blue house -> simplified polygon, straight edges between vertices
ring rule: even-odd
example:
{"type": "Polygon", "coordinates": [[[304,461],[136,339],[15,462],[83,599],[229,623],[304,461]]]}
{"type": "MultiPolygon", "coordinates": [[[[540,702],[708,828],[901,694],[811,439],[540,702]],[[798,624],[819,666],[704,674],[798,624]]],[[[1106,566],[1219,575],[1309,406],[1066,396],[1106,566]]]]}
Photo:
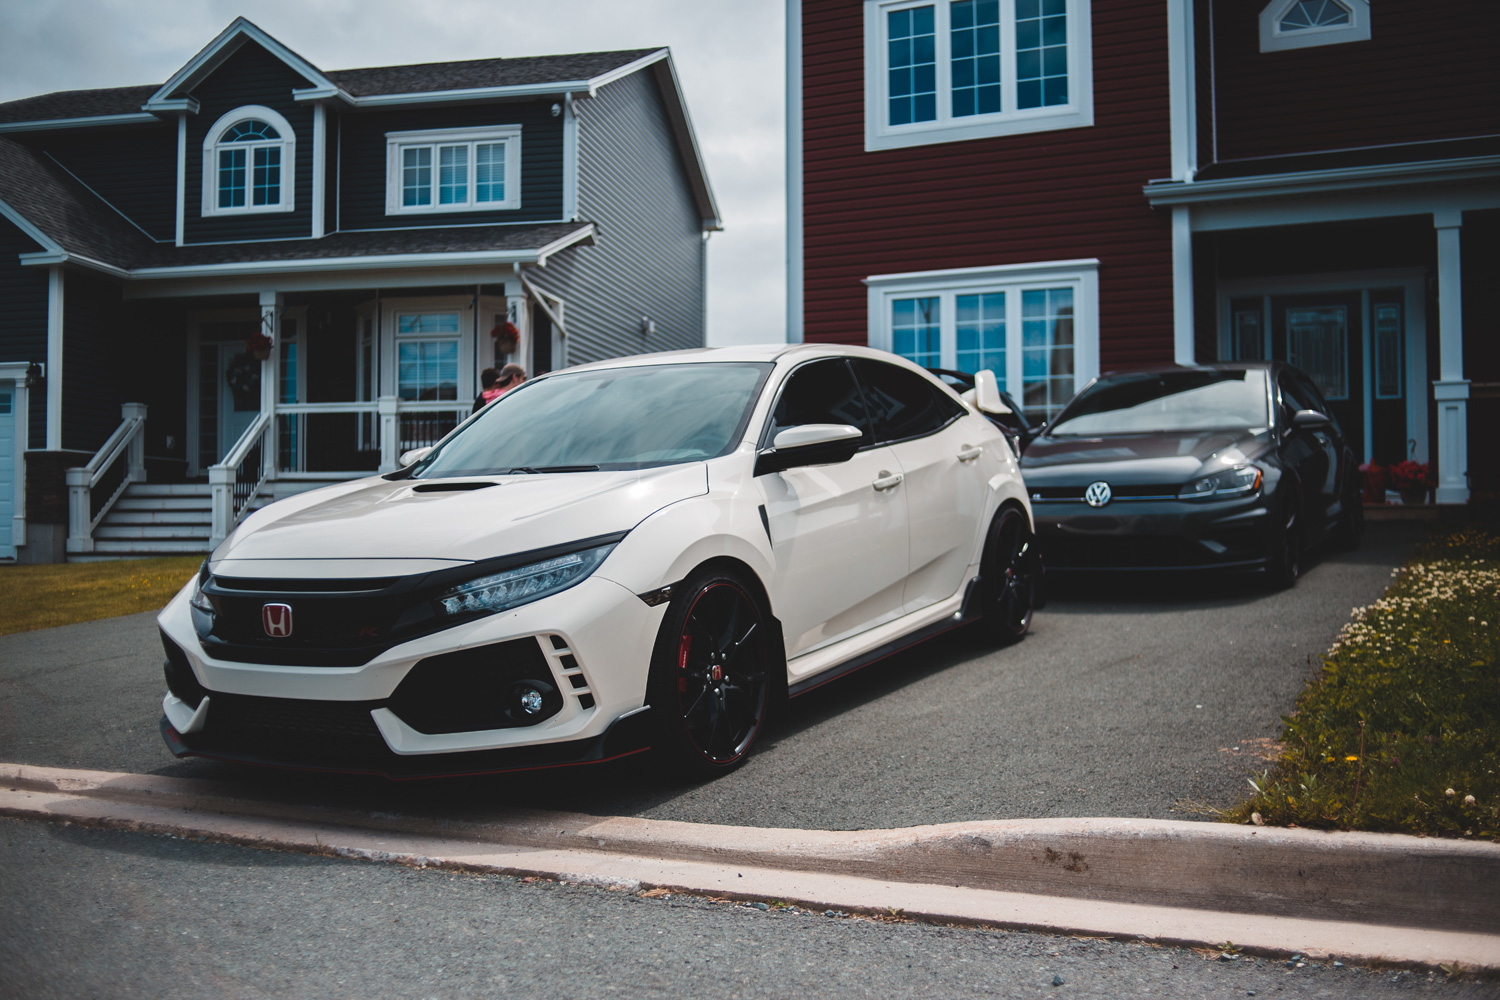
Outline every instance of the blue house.
{"type": "Polygon", "coordinates": [[[614,356],[703,346],[707,236],[721,225],[669,50],[654,49],[323,71],[241,17],[162,85],[61,92],[0,104],[0,558],[28,562],[207,549],[253,506],[313,484],[395,469],[404,451],[434,442],[468,414],[483,368],[517,362],[533,373],[614,356]]]}

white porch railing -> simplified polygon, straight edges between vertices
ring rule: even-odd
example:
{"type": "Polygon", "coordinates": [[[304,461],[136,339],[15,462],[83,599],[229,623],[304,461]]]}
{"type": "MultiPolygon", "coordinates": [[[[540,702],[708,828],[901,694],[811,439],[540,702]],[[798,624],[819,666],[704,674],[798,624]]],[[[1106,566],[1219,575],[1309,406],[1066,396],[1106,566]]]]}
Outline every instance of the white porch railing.
{"type": "Polygon", "coordinates": [[[67,552],[80,554],[94,552],[93,531],[131,482],[145,482],[144,430],[147,414],[146,404],[126,403],[121,406],[122,422],[100,449],[85,466],[66,469],[65,475],[69,496],[69,529],[66,544],[67,552]]]}
{"type": "Polygon", "coordinates": [[[376,401],[324,403],[276,403],[273,411],[263,411],[219,463],[210,468],[209,475],[213,496],[211,546],[217,546],[248,510],[257,495],[272,480],[306,478],[351,478],[396,470],[402,452],[436,443],[470,414],[468,404],[457,401],[403,401],[396,397],[383,397],[376,401]]]}

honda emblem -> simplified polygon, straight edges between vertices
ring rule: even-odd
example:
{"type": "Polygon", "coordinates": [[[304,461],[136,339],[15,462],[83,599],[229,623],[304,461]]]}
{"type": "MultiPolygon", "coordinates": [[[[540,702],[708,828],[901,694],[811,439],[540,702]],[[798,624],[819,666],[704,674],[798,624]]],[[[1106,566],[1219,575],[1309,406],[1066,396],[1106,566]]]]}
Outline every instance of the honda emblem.
{"type": "Polygon", "coordinates": [[[286,604],[275,603],[262,605],[262,622],[264,631],[267,636],[275,638],[283,638],[291,636],[293,629],[292,608],[286,604]]]}

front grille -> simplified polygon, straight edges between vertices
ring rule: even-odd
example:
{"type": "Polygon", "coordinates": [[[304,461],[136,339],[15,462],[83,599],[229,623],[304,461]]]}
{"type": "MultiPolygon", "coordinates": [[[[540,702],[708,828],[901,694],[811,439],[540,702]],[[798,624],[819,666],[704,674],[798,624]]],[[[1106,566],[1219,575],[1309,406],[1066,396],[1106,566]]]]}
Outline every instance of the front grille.
{"type": "Polygon", "coordinates": [[[161,638],[166,656],[164,667],[165,680],[172,695],[196,710],[206,692],[197,679],[193,672],[185,652],[162,631],[161,638]]]}
{"type": "MultiPolygon", "coordinates": [[[[1176,499],[1182,484],[1133,484],[1118,485],[1111,483],[1111,500],[1149,500],[1176,499]]],[[[1060,486],[1030,486],[1030,498],[1034,501],[1082,501],[1088,484],[1060,486]]]]}
{"type": "Polygon", "coordinates": [[[480,731],[538,724],[561,710],[564,699],[553,685],[553,675],[537,638],[530,637],[423,658],[411,669],[393,693],[387,707],[413,729],[428,734],[480,731]],[[518,690],[524,684],[543,693],[542,709],[532,716],[519,708],[518,690]]]}
{"type": "Polygon", "coordinates": [[[280,758],[295,757],[322,760],[353,760],[390,752],[370,714],[381,702],[330,702],[212,693],[204,737],[208,742],[241,752],[280,758]]]}

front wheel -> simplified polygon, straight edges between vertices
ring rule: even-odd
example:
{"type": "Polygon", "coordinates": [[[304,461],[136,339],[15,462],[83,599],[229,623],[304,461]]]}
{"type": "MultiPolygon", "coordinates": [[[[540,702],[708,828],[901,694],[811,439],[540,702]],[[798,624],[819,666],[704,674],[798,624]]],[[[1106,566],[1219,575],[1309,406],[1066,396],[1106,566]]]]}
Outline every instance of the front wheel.
{"type": "Polygon", "coordinates": [[[989,592],[984,612],[985,627],[990,636],[1000,644],[1014,643],[1026,634],[1033,616],[1039,584],[1037,577],[1038,560],[1034,551],[1035,539],[1025,514],[1017,507],[1003,507],[997,514],[991,528],[990,538],[981,572],[989,592]]]}
{"type": "Polygon", "coordinates": [[[733,770],[745,760],[767,717],[774,660],[768,616],[751,587],[735,571],[697,571],[685,581],[674,596],[660,630],[651,666],[648,694],[660,737],[662,752],[671,767],[690,774],[712,776],[733,770]]]}
{"type": "Polygon", "coordinates": [[[1273,530],[1267,544],[1266,571],[1268,587],[1273,590],[1289,589],[1296,584],[1302,569],[1303,549],[1299,499],[1291,495],[1280,510],[1277,525],[1273,530]]]}

